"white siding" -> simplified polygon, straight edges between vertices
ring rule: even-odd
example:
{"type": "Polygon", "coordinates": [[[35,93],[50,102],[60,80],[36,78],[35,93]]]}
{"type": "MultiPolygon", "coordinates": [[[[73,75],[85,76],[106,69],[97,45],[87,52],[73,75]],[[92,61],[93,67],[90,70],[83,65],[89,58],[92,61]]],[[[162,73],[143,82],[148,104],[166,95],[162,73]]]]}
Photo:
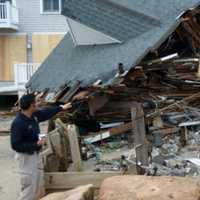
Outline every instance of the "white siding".
{"type": "Polygon", "coordinates": [[[20,22],[19,32],[24,32],[28,33],[37,32],[67,32],[68,30],[67,22],[66,21],[66,17],[63,16],[59,14],[40,14],[40,0],[16,0],[17,6],[19,9],[19,24],[20,22]]]}

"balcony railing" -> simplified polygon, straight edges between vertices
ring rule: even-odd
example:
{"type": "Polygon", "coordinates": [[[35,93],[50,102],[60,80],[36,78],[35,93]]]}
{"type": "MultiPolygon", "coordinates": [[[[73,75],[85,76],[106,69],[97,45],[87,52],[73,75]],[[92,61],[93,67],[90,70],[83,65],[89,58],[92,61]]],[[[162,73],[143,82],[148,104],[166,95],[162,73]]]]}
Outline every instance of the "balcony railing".
{"type": "Polygon", "coordinates": [[[39,68],[40,64],[41,63],[23,63],[19,64],[15,64],[14,67],[14,72],[15,86],[20,87],[24,87],[27,82],[29,81],[32,76],[36,71],[39,68]]]}
{"type": "Polygon", "coordinates": [[[5,2],[7,3],[0,3],[0,28],[2,28],[18,30],[19,20],[19,9],[14,6],[9,2],[5,2]]]}

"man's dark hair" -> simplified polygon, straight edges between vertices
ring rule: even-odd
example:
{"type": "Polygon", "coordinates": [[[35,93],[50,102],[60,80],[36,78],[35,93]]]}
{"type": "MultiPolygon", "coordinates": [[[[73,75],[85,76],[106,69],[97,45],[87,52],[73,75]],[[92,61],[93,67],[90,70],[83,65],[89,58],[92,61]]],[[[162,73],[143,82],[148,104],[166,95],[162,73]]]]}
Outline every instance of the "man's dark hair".
{"type": "Polygon", "coordinates": [[[20,103],[20,107],[23,111],[24,110],[30,109],[29,108],[31,105],[32,104],[35,102],[35,95],[33,94],[26,94],[28,95],[24,95],[20,98],[19,105],[20,103]]]}

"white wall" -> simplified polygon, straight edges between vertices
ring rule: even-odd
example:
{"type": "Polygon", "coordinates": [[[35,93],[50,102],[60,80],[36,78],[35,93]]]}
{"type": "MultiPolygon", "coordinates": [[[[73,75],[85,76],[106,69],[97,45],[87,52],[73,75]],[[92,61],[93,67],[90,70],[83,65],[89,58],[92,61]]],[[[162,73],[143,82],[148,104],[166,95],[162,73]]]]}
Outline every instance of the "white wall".
{"type": "Polygon", "coordinates": [[[16,0],[17,7],[19,8],[19,21],[20,25],[19,32],[24,32],[28,33],[37,32],[67,32],[68,30],[68,26],[66,21],[66,17],[61,15],[62,14],[41,14],[40,11],[40,0],[16,0]]]}

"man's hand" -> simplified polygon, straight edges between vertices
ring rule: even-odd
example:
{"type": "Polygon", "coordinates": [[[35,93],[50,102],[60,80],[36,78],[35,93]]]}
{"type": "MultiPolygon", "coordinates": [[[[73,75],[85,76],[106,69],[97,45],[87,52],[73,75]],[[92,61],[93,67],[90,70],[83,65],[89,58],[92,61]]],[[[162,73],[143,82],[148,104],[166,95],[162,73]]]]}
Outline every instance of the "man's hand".
{"type": "Polygon", "coordinates": [[[42,146],[47,144],[47,142],[45,138],[41,138],[43,139],[38,140],[37,144],[38,146],[42,146]]]}
{"type": "Polygon", "coordinates": [[[63,105],[62,106],[63,110],[67,110],[71,108],[72,106],[72,104],[71,103],[67,103],[63,105]]]}

